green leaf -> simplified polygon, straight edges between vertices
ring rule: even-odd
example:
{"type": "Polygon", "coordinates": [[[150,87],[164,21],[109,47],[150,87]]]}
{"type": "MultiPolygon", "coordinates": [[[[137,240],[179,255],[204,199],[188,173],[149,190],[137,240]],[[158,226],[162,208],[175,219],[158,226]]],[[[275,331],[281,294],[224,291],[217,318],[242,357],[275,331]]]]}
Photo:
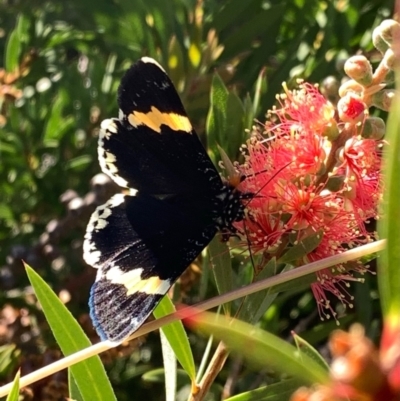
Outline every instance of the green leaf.
{"type": "Polygon", "coordinates": [[[19,64],[19,59],[21,51],[21,44],[18,33],[17,29],[14,29],[10,34],[7,41],[5,55],[4,63],[5,65],[5,69],[9,72],[13,72],[18,68],[19,64]]]}
{"type": "Polygon", "coordinates": [[[10,392],[7,397],[6,401],[18,401],[19,399],[19,388],[20,372],[19,369],[14,379],[11,391],[10,392]]]}
{"type": "Polygon", "coordinates": [[[4,62],[5,68],[8,72],[12,72],[18,69],[20,62],[20,57],[22,52],[23,44],[24,43],[28,42],[28,32],[30,24],[29,18],[22,14],[19,14],[17,18],[16,27],[10,34],[7,41],[5,53],[5,57],[4,62]]]}
{"type": "MultiPolygon", "coordinates": [[[[245,297],[238,316],[237,315],[238,319],[254,324],[258,321],[275,299],[279,292],[272,293],[271,290],[273,288],[268,288],[268,289],[261,291],[256,292],[245,297]]],[[[272,258],[267,264],[259,274],[258,274],[253,282],[255,282],[274,276],[276,273],[276,259],[272,258]]]]}
{"type": "Polygon", "coordinates": [[[245,109],[243,104],[239,98],[234,92],[230,92],[228,96],[227,104],[226,127],[226,131],[223,138],[221,140],[221,145],[227,150],[228,154],[232,159],[236,159],[238,152],[239,148],[245,140],[245,128],[247,128],[246,123],[248,116],[245,115],[245,109]]]}
{"type": "Polygon", "coordinates": [[[300,386],[300,382],[295,379],[289,379],[276,383],[250,391],[236,395],[225,400],[226,401],[285,401],[289,400],[291,394],[300,386]]]}
{"type": "Polygon", "coordinates": [[[213,334],[214,337],[222,341],[233,351],[240,355],[252,366],[256,369],[264,369],[269,366],[280,372],[294,377],[306,384],[327,383],[329,379],[328,373],[317,363],[305,354],[300,354],[296,348],[278,337],[251,325],[238,320],[230,319],[222,315],[218,315],[203,312],[185,320],[185,322],[191,328],[207,335],[213,334]]]}
{"type": "Polygon", "coordinates": [[[207,116],[206,129],[208,137],[210,142],[210,146],[216,151],[216,145],[220,145],[223,147],[220,136],[221,134],[226,132],[226,122],[227,107],[228,91],[224,83],[217,73],[213,76],[210,93],[210,108],[207,116]]]}
{"type": "Polygon", "coordinates": [[[117,55],[115,54],[110,54],[107,61],[105,72],[102,82],[101,87],[101,92],[106,94],[111,92],[113,80],[113,74],[115,70],[115,67],[117,59],[117,55]]]}
{"type": "Polygon", "coordinates": [[[244,135],[243,142],[245,142],[247,134],[245,130],[249,130],[253,127],[255,115],[253,111],[255,107],[252,102],[250,97],[248,93],[245,98],[243,103],[244,111],[244,129],[243,133],[244,135]]]}
{"type": "Polygon", "coordinates": [[[278,263],[282,263],[286,264],[300,259],[315,249],[320,243],[323,237],[323,232],[321,230],[299,241],[284,254],[278,261],[278,263]]]}
{"type": "MultiPolygon", "coordinates": [[[[230,254],[229,248],[225,241],[224,243],[219,236],[216,236],[211,242],[208,247],[209,258],[217,289],[219,294],[223,294],[228,292],[233,289],[232,261],[230,254]]],[[[229,315],[231,308],[231,303],[227,303],[223,305],[226,314],[229,315]]]]}
{"type": "Polygon", "coordinates": [[[68,93],[64,90],[58,92],[58,94],[49,111],[48,117],[45,128],[44,132],[44,136],[43,140],[46,147],[48,142],[49,143],[56,141],[60,141],[64,135],[75,123],[74,117],[70,116],[64,117],[63,114],[64,106],[65,108],[70,101],[68,93]]]}
{"type": "Polygon", "coordinates": [[[294,333],[293,332],[293,337],[296,344],[296,345],[300,351],[301,352],[308,356],[321,366],[324,369],[328,372],[329,370],[329,366],[318,351],[310,344],[302,338],[296,334],[294,333]]]}
{"type": "Polygon", "coordinates": [[[86,169],[93,161],[93,159],[91,155],[82,155],[76,157],[69,160],[65,163],[65,170],[70,169],[78,171],[82,171],[86,169]]]}
{"type": "MultiPolygon", "coordinates": [[[[162,327],[161,329],[166,337],[174,352],[177,359],[192,381],[194,381],[196,373],[194,361],[188,338],[185,330],[181,321],[177,321],[162,327]]],[[[176,311],[172,302],[168,296],[165,296],[161,301],[153,313],[156,318],[160,318],[176,311]]]]}
{"type": "Polygon", "coordinates": [[[164,334],[163,330],[161,330],[160,335],[162,350],[164,370],[165,384],[165,401],[175,401],[176,397],[177,385],[177,363],[175,355],[173,350],[164,334]]]}
{"type": "Polygon", "coordinates": [[[14,367],[18,361],[18,356],[20,355],[21,351],[17,348],[15,344],[6,344],[1,346],[0,347],[0,376],[6,376],[14,367]]]}
{"type": "Polygon", "coordinates": [[[68,378],[69,394],[69,398],[75,401],[85,401],[81,394],[74,378],[72,374],[71,369],[68,369],[68,378]]]}
{"type": "Polygon", "coordinates": [[[385,315],[389,313],[393,316],[399,316],[400,310],[400,218],[400,209],[399,205],[400,193],[399,177],[400,165],[400,138],[399,134],[400,130],[400,116],[398,112],[400,105],[400,99],[398,93],[392,105],[392,110],[389,116],[387,129],[385,140],[388,144],[384,152],[385,157],[383,170],[384,174],[384,200],[382,204],[382,212],[383,218],[378,220],[380,237],[386,239],[387,243],[379,259],[378,280],[382,307],[385,315]]]}
{"type": "Polygon", "coordinates": [[[253,105],[253,116],[257,116],[257,115],[259,111],[260,103],[260,99],[261,95],[265,93],[267,89],[267,82],[265,78],[266,73],[266,69],[264,67],[260,72],[257,79],[255,89],[254,97],[252,107],[253,105]]]}
{"type": "Polygon", "coordinates": [[[29,29],[31,24],[30,23],[30,18],[27,16],[23,14],[19,14],[17,22],[16,30],[17,30],[20,42],[23,43],[28,43],[29,39],[29,29]]]}
{"type": "Polygon", "coordinates": [[[217,73],[213,77],[210,95],[210,106],[207,118],[206,130],[210,141],[210,146],[215,154],[216,150],[216,145],[220,145],[226,152],[231,159],[236,159],[240,145],[244,142],[245,134],[245,128],[248,128],[249,115],[245,112],[245,107],[239,98],[235,93],[228,91],[224,83],[217,73]]]}
{"type": "MultiPolygon", "coordinates": [[[[145,372],[141,377],[142,380],[149,383],[157,383],[164,384],[165,382],[165,373],[163,368],[158,368],[145,372]]],[[[190,381],[186,372],[182,369],[178,369],[177,372],[177,385],[179,389],[185,385],[191,384],[190,383],[190,381]]]]}
{"type": "MultiPolygon", "coordinates": [[[[25,265],[28,277],[37,297],[56,340],[64,355],[69,355],[91,345],[90,341],[76,320],[44,280],[31,268],[27,265],[25,265]]],[[[75,381],[83,400],[88,401],[95,399],[99,401],[106,401],[117,400],[100,359],[98,356],[93,356],[71,367],[70,368],[75,381]]]]}

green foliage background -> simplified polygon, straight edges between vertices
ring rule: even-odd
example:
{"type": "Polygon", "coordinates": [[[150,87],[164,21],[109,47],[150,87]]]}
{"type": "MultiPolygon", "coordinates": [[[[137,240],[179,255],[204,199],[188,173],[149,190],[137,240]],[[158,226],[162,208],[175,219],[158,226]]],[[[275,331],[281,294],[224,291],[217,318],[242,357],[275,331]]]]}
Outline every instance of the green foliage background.
{"type": "MultiPolygon", "coordinates": [[[[167,69],[178,89],[194,126],[214,156],[215,138],[205,136],[205,129],[212,77],[216,70],[231,93],[233,117],[260,94],[260,100],[252,115],[262,121],[268,108],[272,106],[283,81],[293,82],[300,77],[312,82],[318,82],[330,92],[327,76],[342,77],[342,65],[347,56],[361,51],[374,58],[371,36],[373,28],[392,14],[393,1],[248,0],[206,1],[180,0],[122,0],[118,2],[109,0],[31,1],[0,0],[0,154],[0,351],[0,381],[7,382],[14,376],[16,365],[22,365],[23,375],[59,356],[57,347],[34,299],[21,260],[28,262],[68,302],[68,306],[95,342],[96,338],[87,315],[88,291],[96,273],[82,260],[82,238],[91,212],[117,189],[99,173],[96,151],[97,135],[100,121],[117,115],[116,92],[123,71],[143,54],[154,57],[167,69]]],[[[118,398],[122,401],[145,395],[152,400],[163,400],[163,386],[141,378],[144,373],[157,381],[157,375],[149,375],[152,369],[161,366],[158,339],[155,333],[140,347],[132,345],[105,356],[106,364],[118,398]]],[[[262,324],[275,333],[286,336],[292,328],[316,345],[322,345],[335,322],[319,323],[310,292],[293,290],[280,297],[262,320],[262,324]]],[[[374,301],[374,285],[368,282],[351,290],[357,293],[354,309],[343,322],[359,321],[365,324],[370,335],[374,336],[379,325],[378,307],[374,301]]],[[[33,388],[34,400],[51,400],[64,391],[65,376],[57,376],[33,388]]],[[[184,301],[189,303],[216,293],[203,264],[204,274],[192,289],[185,290],[184,301]]],[[[233,159],[238,156],[236,145],[245,139],[243,130],[248,122],[232,127],[232,137],[217,138],[233,159]]],[[[261,375],[243,371],[235,391],[240,392],[268,379],[261,375]]],[[[229,364],[209,397],[217,396],[229,372],[229,364]]],[[[198,357],[203,351],[204,341],[193,336],[191,340],[198,357]]],[[[238,271],[238,279],[245,274],[238,271]]]]}

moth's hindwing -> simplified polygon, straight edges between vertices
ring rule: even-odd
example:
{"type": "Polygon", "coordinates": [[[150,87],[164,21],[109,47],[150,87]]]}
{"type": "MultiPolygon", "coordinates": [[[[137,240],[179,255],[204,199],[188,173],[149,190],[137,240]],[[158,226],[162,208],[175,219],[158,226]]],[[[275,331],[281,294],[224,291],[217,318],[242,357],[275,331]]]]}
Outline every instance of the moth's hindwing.
{"type": "Polygon", "coordinates": [[[145,195],[130,196],[119,194],[114,196],[105,204],[97,208],[90,220],[84,242],[84,260],[98,269],[96,280],[91,290],[90,301],[90,313],[96,329],[102,339],[120,342],[140,327],[175,281],[208,243],[215,234],[215,229],[211,226],[207,227],[196,218],[188,218],[181,208],[172,203],[145,195]]]}

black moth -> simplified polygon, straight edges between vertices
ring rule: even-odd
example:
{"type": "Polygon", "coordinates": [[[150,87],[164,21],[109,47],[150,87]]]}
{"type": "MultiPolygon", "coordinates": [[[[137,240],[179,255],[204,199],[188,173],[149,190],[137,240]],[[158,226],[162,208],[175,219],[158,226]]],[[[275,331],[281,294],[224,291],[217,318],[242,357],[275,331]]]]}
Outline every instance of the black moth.
{"type": "Polygon", "coordinates": [[[160,65],[151,58],[144,57],[132,66],[122,79],[118,92],[119,117],[102,121],[98,147],[99,162],[103,171],[122,187],[129,189],[129,195],[121,194],[115,195],[93,213],[88,225],[84,243],[84,259],[90,265],[98,269],[96,280],[92,287],[89,301],[91,318],[101,339],[120,342],[140,327],[175,281],[211,240],[218,230],[224,233],[235,232],[232,223],[243,219],[244,212],[243,199],[249,197],[221,179],[191,125],[178,95],[169,77],[160,65]]]}

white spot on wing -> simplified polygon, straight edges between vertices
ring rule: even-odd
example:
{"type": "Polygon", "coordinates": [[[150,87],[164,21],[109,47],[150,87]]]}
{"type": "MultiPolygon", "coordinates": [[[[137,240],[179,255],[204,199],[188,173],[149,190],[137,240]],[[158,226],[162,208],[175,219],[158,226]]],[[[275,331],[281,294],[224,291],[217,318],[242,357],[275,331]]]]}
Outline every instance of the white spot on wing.
{"type": "Polygon", "coordinates": [[[101,256],[101,251],[97,249],[95,244],[92,238],[92,233],[104,229],[108,223],[107,219],[112,213],[112,208],[117,206],[121,204],[124,200],[124,194],[117,194],[112,197],[104,204],[98,207],[93,213],[89,221],[87,228],[83,245],[83,257],[86,263],[98,269],[98,264],[100,260],[101,256]]]}
{"type": "Polygon", "coordinates": [[[111,134],[117,134],[118,132],[117,125],[116,127],[115,119],[106,119],[102,121],[100,125],[100,129],[99,138],[106,137],[107,139],[109,138],[111,134]]]}
{"type": "Polygon", "coordinates": [[[101,169],[106,174],[121,187],[128,187],[128,181],[126,180],[118,174],[118,168],[116,164],[117,159],[116,155],[109,152],[105,149],[105,142],[111,138],[111,135],[115,135],[118,134],[118,129],[114,119],[108,119],[102,121],[101,126],[98,143],[98,158],[101,169]]]}
{"type": "Polygon", "coordinates": [[[147,63],[151,63],[156,65],[164,72],[165,72],[164,68],[156,61],[152,58],[148,57],[142,57],[141,60],[142,62],[147,63]]]}

